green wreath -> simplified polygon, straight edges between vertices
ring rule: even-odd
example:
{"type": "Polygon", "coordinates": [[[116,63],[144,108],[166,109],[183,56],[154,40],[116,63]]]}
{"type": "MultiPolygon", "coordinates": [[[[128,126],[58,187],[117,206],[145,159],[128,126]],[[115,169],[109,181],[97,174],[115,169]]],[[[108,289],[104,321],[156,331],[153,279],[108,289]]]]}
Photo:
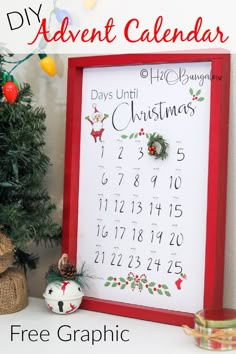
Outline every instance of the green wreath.
{"type": "Polygon", "coordinates": [[[149,140],[147,146],[148,144],[148,154],[151,156],[153,156],[157,159],[162,159],[162,160],[166,159],[168,155],[167,150],[169,145],[161,135],[154,133],[152,134],[150,134],[149,140]],[[159,144],[160,148],[158,150],[158,146],[159,144]]]}

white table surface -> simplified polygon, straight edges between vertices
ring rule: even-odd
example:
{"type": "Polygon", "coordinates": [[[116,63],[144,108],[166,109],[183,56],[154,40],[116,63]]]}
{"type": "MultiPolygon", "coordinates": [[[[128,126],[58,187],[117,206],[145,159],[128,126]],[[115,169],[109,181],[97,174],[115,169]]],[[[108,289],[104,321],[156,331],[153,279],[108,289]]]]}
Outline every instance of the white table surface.
{"type": "MultiPolygon", "coordinates": [[[[181,327],[166,325],[152,322],[133,319],[78,309],[75,313],[68,315],[59,315],[49,312],[43,300],[34,298],[29,298],[29,305],[23,310],[13,314],[4,315],[0,315],[0,343],[1,353],[13,354],[36,354],[46,352],[50,354],[70,354],[74,353],[85,354],[96,353],[107,354],[125,353],[138,354],[151,353],[160,354],[180,354],[204,353],[205,351],[195,346],[193,338],[186,336],[181,327]],[[103,331],[105,324],[107,329],[110,329],[119,333],[123,330],[127,330],[130,332],[124,332],[123,338],[130,341],[124,342],[120,339],[111,341],[111,336],[109,331],[105,342],[103,337],[100,342],[96,342],[92,346],[92,331],[97,330],[103,331]],[[75,330],[80,330],[79,334],[76,340],[64,341],[58,338],[58,329],[63,326],[60,333],[62,339],[68,340],[67,333],[72,335],[75,330]],[[32,330],[40,331],[45,330],[49,331],[49,336],[42,337],[45,341],[40,340],[40,336],[34,336],[36,332],[32,330]],[[90,341],[81,342],[81,335],[90,335],[90,341]],[[11,342],[11,326],[15,326],[12,332],[20,332],[20,334],[14,334],[11,342]],[[24,340],[22,340],[22,334],[21,330],[29,330],[24,332],[24,340]],[[29,340],[28,333],[31,329],[31,337],[32,341],[29,340]]],[[[94,332],[94,336],[98,338],[99,332],[94,332]]]]}

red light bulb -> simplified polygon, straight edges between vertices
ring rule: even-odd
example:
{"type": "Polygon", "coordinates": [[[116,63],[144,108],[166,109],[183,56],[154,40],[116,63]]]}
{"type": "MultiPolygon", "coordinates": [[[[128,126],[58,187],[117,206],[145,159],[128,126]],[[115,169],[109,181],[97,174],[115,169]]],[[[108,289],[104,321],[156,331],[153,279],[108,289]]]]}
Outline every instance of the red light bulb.
{"type": "Polygon", "coordinates": [[[5,97],[8,102],[8,103],[13,104],[15,101],[17,97],[18,93],[18,88],[14,81],[14,79],[12,75],[8,75],[6,82],[3,86],[3,92],[5,97]]]}

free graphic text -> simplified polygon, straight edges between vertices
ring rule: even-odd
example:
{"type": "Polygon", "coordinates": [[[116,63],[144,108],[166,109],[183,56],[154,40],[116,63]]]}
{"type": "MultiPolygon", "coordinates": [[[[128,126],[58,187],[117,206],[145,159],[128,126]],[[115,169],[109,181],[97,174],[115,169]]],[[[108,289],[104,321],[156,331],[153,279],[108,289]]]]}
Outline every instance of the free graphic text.
{"type": "Polygon", "coordinates": [[[111,328],[109,326],[105,325],[100,328],[92,329],[73,328],[71,325],[66,324],[62,325],[54,330],[53,333],[47,329],[43,328],[39,329],[33,328],[25,328],[19,324],[14,324],[10,326],[10,341],[15,343],[26,342],[48,342],[51,340],[57,340],[60,342],[78,342],[85,343],[89,344],[93,346],[97,343],[102,342],[108,342],[112,343],[123,342],[130,342],[130,331],[126,329],[119,328],[119,325],[116,325],[111,328]]]}

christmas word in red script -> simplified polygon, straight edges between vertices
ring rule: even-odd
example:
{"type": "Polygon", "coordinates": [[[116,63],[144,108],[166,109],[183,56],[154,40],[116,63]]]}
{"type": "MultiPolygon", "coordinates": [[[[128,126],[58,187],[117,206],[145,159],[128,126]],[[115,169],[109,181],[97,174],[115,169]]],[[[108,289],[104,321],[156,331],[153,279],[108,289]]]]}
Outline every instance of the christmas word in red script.
{"type": "MultiPolygon", "coordinates": [[[[225,35],[218,25],[215,29],[210,29],[203,26],[203,18],[199,16],[195,23],[193,29],[187,32],[178,28],[170,29],[172,28],[164,28],[163,21],[164,23],[163,16],[159,16],[156,20],[152,28],[141,29],[140,21],[136,18],[130,19],[126,24],[124,28],[124,37],[129,43],[146,42],[154,42],[158,43],[163,42],[187,42],[194,41],[198,43],[201,42],[208,42],[210,43],[218,41],[222,43],[226,42],[230,37],[225,35]]],[[[65,17],[62,22],[60,29],[52,33],[47,27],[47,18],[42,19],[38,32],[32,41],[27,44],[32,45],[42,36],[46,42],[56,42],[60,41],[64,43],[70,41],[74,43],[76,41],[93,43],[94,41],[112,43],[117,37],[117,35],[113,33],[115,28],[114,20],[112,17],[108,19],[106,23],[101,29],[94,28],[90,28],[79,29],[73,32],[69,27],[69,18],[65,17]]]]}

